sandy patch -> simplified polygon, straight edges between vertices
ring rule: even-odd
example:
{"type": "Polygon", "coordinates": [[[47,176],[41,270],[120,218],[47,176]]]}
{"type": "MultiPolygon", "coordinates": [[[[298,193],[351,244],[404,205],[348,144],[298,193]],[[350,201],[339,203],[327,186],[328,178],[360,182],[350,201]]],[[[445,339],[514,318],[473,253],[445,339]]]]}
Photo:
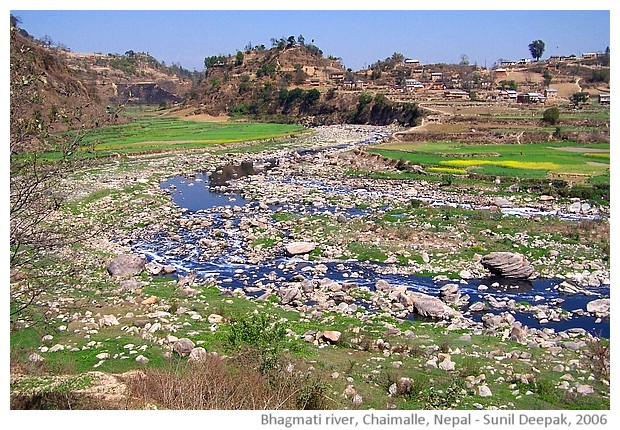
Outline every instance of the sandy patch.
{"type": "Polygon", "coordinates": [[[200,122],[227,122],[231,118],[227,115],[221,115],[215,116],[207,114],[194,114],[191,108],[181,109],[169,112],[163,116],[167,117],[171,117],[193,121],[200,122]]]}
{"type": "Polygon", "coordinates": [[[609,149],[592,148],[580,147],[557,147],[556,150],[560,150],[568,152],[583,153],[610,153],[609,149]]]}

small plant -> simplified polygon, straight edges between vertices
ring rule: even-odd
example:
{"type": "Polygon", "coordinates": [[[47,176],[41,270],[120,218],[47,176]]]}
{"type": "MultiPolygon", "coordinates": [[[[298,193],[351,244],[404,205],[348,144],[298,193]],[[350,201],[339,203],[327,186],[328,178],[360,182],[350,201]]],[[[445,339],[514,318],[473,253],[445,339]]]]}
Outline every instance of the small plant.
{"type": "Polygon", "coordinates": [[[454,409],[460,402],[461,397],[463,394],[463,381],[459,379],[453,379],[445,389],[439,389],[434,386],[432,386],[423,392],[422,397],[424,404],[423,409],[427,410],[446,409],[454,409]]]}
{"type": "Polygon", "coordinates": [[[286,325],[269,314],[259,313],[252,313],[232,320],[226,339],[229,349],[233,350],[246,349],[254,351],[260,358],[260,367],[262,372],[267,372],[275,368],[276,364],[279,360],[280,355],[284,350],[289,349],[292,345],[287,335],[287,329],[286,325]]]}
{"type": "Polygon", "coordinates": [[[610,374],[610,344],[608,340],[601,339],[597,339],[586,342],[587,348],[585,355],[587,357],[587,361],[593,373],[600,378],[609,378],[610,374]]]}

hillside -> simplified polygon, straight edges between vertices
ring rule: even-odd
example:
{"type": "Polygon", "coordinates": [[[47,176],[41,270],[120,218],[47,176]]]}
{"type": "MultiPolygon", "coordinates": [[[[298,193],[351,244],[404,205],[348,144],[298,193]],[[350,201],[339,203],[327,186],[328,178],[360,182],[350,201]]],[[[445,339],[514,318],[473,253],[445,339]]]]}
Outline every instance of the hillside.
{"type": "Polygon", "coordinates": [[[192,92],[184,107],[186,113],[189,108],[192,115],[208,114],[214,116],[225,114],[233,116],[251,116],[266,120],[285,122],[302,122],[308,124],[353,123],[366,123],[383,126],[395,122],[405,125],[415,125],[420,114],[415,105],[392,103],[381,95],[373,95],[342,85],[354,75],[342,66],[337,58],[324,58],[321,51],[313,45],[296,44],[288,47],[275,47],[268,50],[263,48],[237,52],[236,56],[213,56],[204,60],[208,71],[192,92]]]}
{"type": "Polygon", "coordinates": [[[179,66],[167,67],[148,54],[129,51],[122,55],[116,54],[88,53],[88,54],[68,52],[64,51],[62,55],[68,66],[82,81],[90,83],[102,98],[116,103],[166,105],[181,102],[190,90],[192,86],[191,73],[179,66]]]}
{"type": "Polygon", "coordinates": [[[54,51],[40,46],[13,27],[10,34],[11,96],[10,100],[11,118],[11,150],[18,152],[39,147],[45,143],[37,140],[46,137],[40,132],[32,133],[32,130],[47,131],[62,131],[73,128],[88,126],[96,126],[121,121],[112,110],[106,109],[108,101],[102,98],[94,86],[80,79],[54,51]],[[38,136],[35,140],[32,136],[38,136]]]}

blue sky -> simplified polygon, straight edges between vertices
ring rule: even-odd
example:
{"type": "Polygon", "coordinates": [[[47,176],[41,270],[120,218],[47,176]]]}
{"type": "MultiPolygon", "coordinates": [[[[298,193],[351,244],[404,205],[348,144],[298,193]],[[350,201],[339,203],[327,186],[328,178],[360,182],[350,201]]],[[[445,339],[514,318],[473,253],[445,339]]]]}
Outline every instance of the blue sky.
{"type": "Polygon", "coordinates": [[[547,44],[543,59],[555,54],[576,54],[601,51],[610,45],[610,10],[298,10],[27,10],[11,9],[12,13],[21,19],[23,28],[38,39],[48,35],[54,42],[64,44],[75,52],[123,53],[129,50],[148,53],[168,64],[177,63],[188,69],[202,70],[205,56],[220,54],[233,54],[248,43],[270,45],[270,39],[302,34],[308,42],[312,40],[326,54],[341,57],[345,66],[357,70],[398,52],[426,63],[456,63],[466,54],[471,63],[490,67],[500,59],[530,58],[528,43],[540,38],[547,44]]]}
{"type": "Polygon", "coordinates": [[[189,69],[202,69],[204,57],[217,54],[233,54],[248,43],[270,45],[270,38],[302,34],[309,41],[313,40],[325,53],[342,57],[344,65],[356,70],[398,52],[425,63],[458,62],[464,53],[472,63],[491,66],[500,58],[509,59],[529,58],[528,43],[541,38],[546,44],[544,58],[554,54],[573,54],[602,50],[610,45],[610,11],[555,10],[505,11],[476,10],[472,11],[391,10],[387,11],[349,10],[345,11],[323,10],[306,11],[257,10],[166,11],[162,10],[72,11],[13,10],[14,14],[21,18],[23,27],[36,37],[49,36],[54,42],[62,43],[75,52],[123,53],[129,50],[146,52],[167,63],[179,63],[189,69]]]}

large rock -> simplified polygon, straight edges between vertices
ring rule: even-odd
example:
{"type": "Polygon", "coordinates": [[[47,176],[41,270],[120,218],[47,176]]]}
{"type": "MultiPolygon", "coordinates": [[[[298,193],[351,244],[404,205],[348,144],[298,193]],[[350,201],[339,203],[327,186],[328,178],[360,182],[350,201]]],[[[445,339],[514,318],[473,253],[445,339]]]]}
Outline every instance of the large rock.
{"type": "Polygon", "coordinates": [[[440,299],[444,302],[449,305],[454,305],[458,307],[464,306],[468,303],[470,298],[468,294],[462,295],[459,290],[459,285],[450,283],[445,285],[440,288],[440,299]]]}
{"type": "Polygon", "coordinates": [[[134,254],[121,254],[110,262],[107,268],[109,274],[114,277],[134,276],[142,273],[145,269],[146,261],[143,256],[134,254]]]}
{"type": "Polygon", "coordinates": [[[407,306],[407,307],[414,312],[422,316],[427,317],[444,319],[448,319],[459,314],[458,312],[446,304],[438,298],[421,293],[408,291],[399,295],[401,305],[407,306]]]}
{"type": "Polygon", "coordinates": [[[609,317],[610,313],[610,299],[599,299],[589,302],[586,306],[586,310],[590,313],[594,313],[597,317],[604,318],[609,317]]]}
{"type": "Polygon", "coordinates": [[[336,343],[340,340],[342,333],[338,331],[324,331],[322,335],[323,339],[327,341],[332,343],[336,343]]]}
{"type": "Polygon", "coordinates": [[[311,242],[291,242],[285,246],[285,250],[288,255],[291,256],[307,254],[315,250],[318,244],[311,242]]]}
{"type": "Polygon", "coordinates": [[[194,347],[189,354],[188,361],[189,362],[201,363],[206,361],[207,357],[207,352],[206,352],[205,348],[201,347],[194,347]]]}
{"type": "Polygon", "coordinates": [[[534,269],[522,254],[507,252],[493,252],[483,257],[480,262],[485,268],[495,275],[507,278],[526,279],[530,279],[535,278],[534,269]]]}
{"type": "Polygon", "coordinates": [[[186,338],[181,338],[176,341],[173,346],[173,351],[182,356],[186,356],[190,354],[195,347],[195,345],[190,339],[186,338]]]}

